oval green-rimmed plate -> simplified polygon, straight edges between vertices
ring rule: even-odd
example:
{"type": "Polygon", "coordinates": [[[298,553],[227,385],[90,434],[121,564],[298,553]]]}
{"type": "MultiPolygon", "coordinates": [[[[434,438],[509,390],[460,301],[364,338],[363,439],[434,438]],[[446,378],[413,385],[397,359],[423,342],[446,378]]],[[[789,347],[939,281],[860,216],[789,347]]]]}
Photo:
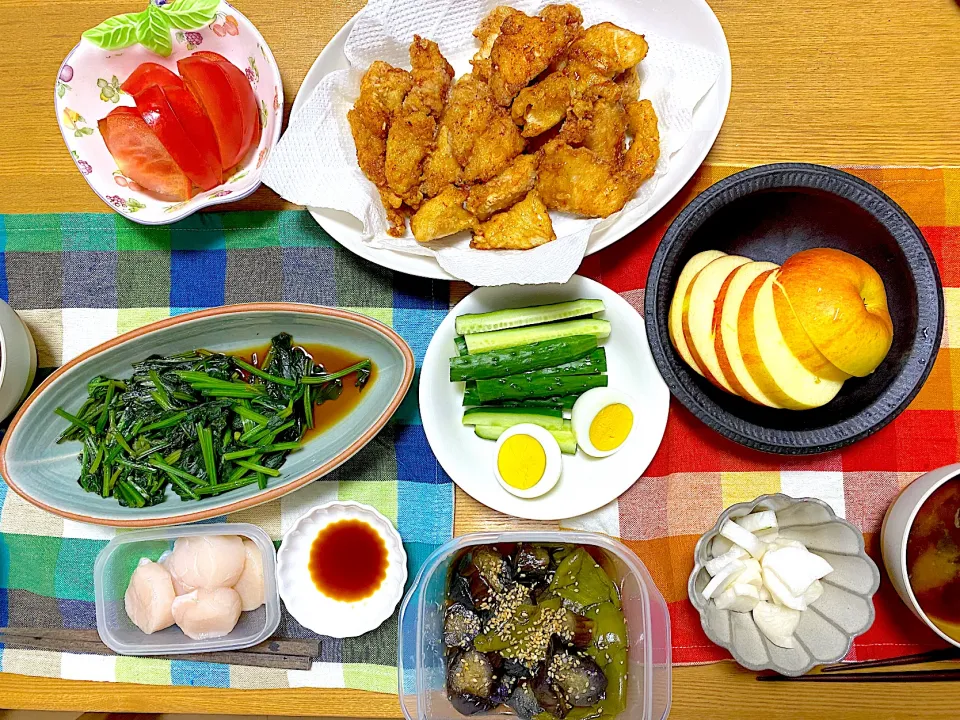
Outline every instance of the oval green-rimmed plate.
{"type": "Polygon", "coordinates": [[[120,336],[86,352],[57,370],[33,393],[14,418],[0,446],[0,473],[13,490],[36,506],[69,519],[95,524],[123,527],[149,527],[187,523],[238,511],[279,498],[335,469],[366,445],[393,415],[408,390],[414,374],[414,358],[406,342],[390,328],[366,316],[342,310],[309,305],[281,303],[260,303],[213,308],[163,320],[120,336]],[[53,412],[58,407],[77,409],[87,396],[86,385],[94,376],[130,377],[132,365],[152,354],[171,354],[201,347],[223,353],[262,344],[281,331],[290,333],[297,343],[320,343],[341,348],[372,360],[377,368],[377,379],[365,388],[360,403],[336,424],[287,457],[280,474],[263,492],[253,485],[216,497],[183,503],[171,490],[166,501],[154,506],[138,509],[120,507],[116,500],[85,492],[78,484],[80,442],[57,445],[55,441],[67,424],[53,412]]]}

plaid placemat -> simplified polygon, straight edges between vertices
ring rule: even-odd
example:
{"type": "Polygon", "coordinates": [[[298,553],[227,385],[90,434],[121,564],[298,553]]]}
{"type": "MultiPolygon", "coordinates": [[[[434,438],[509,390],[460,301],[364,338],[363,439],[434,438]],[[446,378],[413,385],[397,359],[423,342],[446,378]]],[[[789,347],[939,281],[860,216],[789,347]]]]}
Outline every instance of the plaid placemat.
{"type": "MultiPolygon", "coordinates": [[[[589,516],[570,521],[565,526],[598,530],[619,536],[643,559],[668,603],[672,621],[674,663],[701,663],[729,658],[728,654],[710,641],[702,631],[698,614],[687,599],[687,581],[693,566],[693,547],[701,534],[712,527],[724,507],[770,493],[817,497],[864,531],[868,549],[884,576],[875,599],[876,619],[871,629],[856,640],[848,659],[869,659],[898,656],[945,645],[907,610],[888,581],[879,552],[879,531],[885,511],[898,492],[922,473],[957,461],[960,438],[960,168],[942,169],[896,168],[845,168],[885,191],[909,213],[922,231],[936,258],[944,287],[945,325],[941,350],[927,383],[906,411],[890,425],[874,435],[842,450],[810,457],[785,458],[746,449],[710,430],[673,400],[662,446],[644,476],[617,502],[589,516]]],[[[642,312],[644,287],[652,255],[669,222],[695,194],[743,167],[705,166],[670,206],[626,240],[599,254],[587,258],[581,272],[616,290],[642,312]]]]}
{"type": "MultiPolygon", "coordinates": [[[[0,293],[29,325],[38,347],[41,378],[68,359],[115,335],[168,316],[223,304],[278,300],[343,307],[374,317],[397,330],[412,347],[419,367],[431,336],[448,311],[449,284],[397,275],[361,260],[332,241],[305,212],[200,214],[171,227],[141,227],[114,214],[0,215],[0,293]]],[[[299,516],[318,503],[347,498],[372,505],[397,525],[407,551],[410,582],[429,553],[453,535],[453,486],[429,450],[419,419],[416,382],[395,416],[373,442],[335,472],[285,498],[226,517],[226,521],[257,523],[277,541],[299,516]]],[[[351,640],[322,639],[321,656],[310,671],[290,671],[204,663],[6,649],[0,655],[1,671],[73,679],[239,688],[346,687],[394,693],[397,687],[397,616],[375,631],[351,640]]],[[[116,531],[62,519],[28,505],[0,482],[0,626],[95,628],[93,569],[95,557],[116,531]]],[[[288,637],[316,637],[285,613],[277,635],[288,637]]]]}

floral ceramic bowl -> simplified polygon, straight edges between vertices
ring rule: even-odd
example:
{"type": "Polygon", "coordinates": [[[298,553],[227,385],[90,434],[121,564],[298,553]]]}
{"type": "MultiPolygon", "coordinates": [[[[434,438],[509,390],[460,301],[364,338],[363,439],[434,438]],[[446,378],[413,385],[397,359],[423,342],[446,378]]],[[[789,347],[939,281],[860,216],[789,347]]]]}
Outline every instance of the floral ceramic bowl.
{"type": "MultiPolygon", "coordinates": [[[[195,0],[177,0],[168,7],[185,8],[187,21],[173,21],[154,35],[166,57],[139,43],[113,50],[99,46],[87,36],[107,23],[85,34],[61,64],[55,87],[55,103],[57,118],[65,143],[81,173],[98,196],[113,209],[136,222],[149,225],[169,224],[188,216],[204,207],[233,201],[250,195],[259,187],[263,167],[281,132],[283,93],[281,78],[273,55],[263,38],[251,22],[225,1],[195,0]],[[247,74],[257,98],[263,131],[258,145],[221,185],[181,202],[161,198],[146,191],[121,173],[98,132],[97,122],[118,105],[134,106],[133,98],[120,89],[120,84],[143,62],[156,62],[176,72],[176,61],[198,50],[214,51],[225,57],[247,74]],[[179,25],[195,28],[178,30],[179,25]]],[[[155,0],[145,12],[110,19],[135,18],[149,13],[163,20],[167,17],[164,0],[155,0]]]]}

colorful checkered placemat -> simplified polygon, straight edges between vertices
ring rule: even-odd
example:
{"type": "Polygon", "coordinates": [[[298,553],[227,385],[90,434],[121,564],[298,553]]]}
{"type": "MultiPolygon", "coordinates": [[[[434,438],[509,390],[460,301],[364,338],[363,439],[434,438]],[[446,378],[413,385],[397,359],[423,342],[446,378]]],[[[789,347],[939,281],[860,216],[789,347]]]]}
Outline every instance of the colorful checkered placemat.
{"type": "MultiPolygon", "coordinates": [[[[304,211],[202,214],[170,227],[140,227],[114,214],[0,216],[0,293],[29,325],[38,348],[41,376],[92,346],[148,322],[200,308],[233,303],[280,300],[343,307],[363,313],[394,327],[412,347],[419,367],[431,336],[448,311],[449,285],[391,273],[362,260],[335,244],[304,211]]],[[[226,517],[226,521],[257,523],[276,540],[310,507],[335,499],[351,499],[375,506],[399,528],[409,559],[410,582],[429,553],[453,535],[453,486],[429,450],[419,419],[416,390],[413,386],[394,418],[370,445],[335,472],[283,499],[226,517]]],[[[86,655],[6,648],[0,655],[1,671],[73,679],[242,688],[346,687],[395,693],[397,685],[397,616],[359,639],[322,639],[320,658],[309,672],[179,661],[86,655]]],[[[115,531],[62,519],[27,504],[0,482],[0,626],[59,628],[94,628],[93,561],[115,531]]],[[[285,613],[277,635],[286,637],[315,637],[285,613]]]]}
{"type": "MultiPolygon", "coordinates": [[[[864,531],[868,550],[882,570],[878,536],[885,510],[899,491],[924,472],[957,461],[960,438],[960,168],[944,169],[896,168],[845,168],[885,191],[909,213],[922,231],[936,258],[944,287],[946,319],[941,350],[926,385],[905,412],[890,425],[873,436],[841,450],[817,456],[786,458],[745,449],[710,430],[673,400],[663,444],[642,478],[613,504],[589,516],[566,522],[565,526],[603,531],[620,537],[643,559],[668,603],[672,622],[674,663],[703,663],[730,657],[707,639],[701,628],[698,614],[687,599],[687,580],[692,569],[694,544],[727,506],[770,493],[817,497],[864,531]]],[[[586,260],[581,271],[620,293],[641,312],[647,272],[654,251],[669,222],[692,197],[710,185],[743,168],[728,166],[706,166],[666,209],[627,239],[586,260]]],[[[849,658],[861,660],[896,656],[942,646],[942,642],[906,609],[881,570],[884,578],[875,599],[876,619],[872,628],[854,642],[849,658]]]]}

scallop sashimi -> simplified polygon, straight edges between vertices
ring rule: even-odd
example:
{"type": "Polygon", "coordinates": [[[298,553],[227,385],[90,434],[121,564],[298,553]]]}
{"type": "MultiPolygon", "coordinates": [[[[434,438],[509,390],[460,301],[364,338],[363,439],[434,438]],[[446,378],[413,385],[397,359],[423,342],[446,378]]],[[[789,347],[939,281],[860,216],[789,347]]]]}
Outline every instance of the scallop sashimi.
{"type": "Polygon", "coordinates": [[[244,567],[241,576],[233,588],[240,595],[243,611],[250,611],[260,607],[265,602],[264,584],[263,558],[259,548],[253,541],[244,538],[242,542],[246,557],[244,567]]]}
{"type": "Polygon", "coordinates": [[[178,538],[175,543],[173,553],[166,559],[166,566],[173,577],[178,595],[186,594],[198,588],[211,589],[215,588],[232,587],[239,581],[244,569],[246,554],[241,537],[234,535],[212,535],[210,536],[190,536],[178,538]]]}
{"type": "Polygon", "coordinates": [[[170,573],[162,565],[143,558],[133,574],[124,596],[124,604],[127,615],[138,628],[147,635],[172,626],[174,622],[171,606],[176,597],[170,573]]]}
{"type": "Polygon", "coordinates": [[[196,640],[205,640],[223,637],[229,634],[237,624],[241,613],[241,597],[234,589],[220,587],[212,589],[199,588],[185,595],[177,597],[172,603],[172,615],[178,626],[189,638],[196,640]]]}

